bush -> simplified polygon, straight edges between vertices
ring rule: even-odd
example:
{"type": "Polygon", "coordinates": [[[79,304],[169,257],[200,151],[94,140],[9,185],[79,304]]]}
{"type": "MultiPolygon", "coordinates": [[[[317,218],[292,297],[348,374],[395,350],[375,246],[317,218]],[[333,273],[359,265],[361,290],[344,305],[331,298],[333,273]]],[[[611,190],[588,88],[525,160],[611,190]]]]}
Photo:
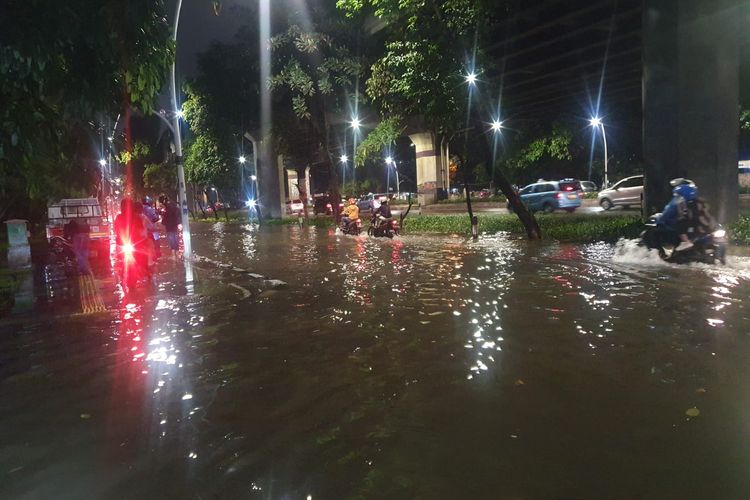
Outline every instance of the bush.
{"type": "MultiPolygon", "coordinates": [[[[643,223],[637,215],[596,216],[586,215],[543,214],[536,216],[544,238],[569,242],[616,241],[620,238],[637,238],[643,228],[643,223]]],[[[413,233],[469,234],[470,230],[468,215],[431,215],[408,218],[404,221],[404,232],[413,233]]],[[[484,234],[491,234],[503,232],[525,236],[526,232],[516,215],[479,215],[479,231],[484,234]]]]}
{"type": "Polygon", "coordinates": [[[733,243],[746,245],[750,245],[750,216],[740,216],[737,221],[729,226],[730,237],[733,243]]]}

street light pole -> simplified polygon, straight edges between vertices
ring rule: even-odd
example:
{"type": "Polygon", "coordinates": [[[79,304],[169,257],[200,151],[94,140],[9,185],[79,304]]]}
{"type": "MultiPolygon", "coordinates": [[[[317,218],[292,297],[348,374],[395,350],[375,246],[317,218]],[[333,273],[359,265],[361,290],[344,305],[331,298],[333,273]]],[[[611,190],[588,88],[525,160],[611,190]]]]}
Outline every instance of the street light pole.
{"type": "Polygon", "coordinates": [[[601,123],[601,128],[603,137],[604,151],[604,181],[605,187],[609,187],[608,176],[608,155],[607,142],[605,128],[603,123],[601,123]]]}
{"type": "MultiPolygon", "coordinates": [[[[176,78],[175,74],[176,60],[176,53],[171,68],[171,79],[170,84],[173,118],[173,135],[175,147],[175,160],[177,168],[178,178],[178,193],[181,216],[182,231],[184,251],[184,256],[186,259],[191,257],[191,238],[188,214],[188,206],[185,181],[181,138],[180,125],[180,121],[181,115],[178,111],[176,92],[176,78]]],[[[179,19],[182,5],[182,0],[177,0],[176,12],[174,22],[173,39],[176,49],[179,19]]]]}
{"type": "Polygon", "coordinates": [[[598,117],[593,117],[590,120],[590,125],[596,129],[602,128],[601,129],[603,137],[604,153],[604,183],[602,187],[605,188],[609,186],[608,179],[608,153],[606,136],[605,127],[603,121],[598,117]]]}

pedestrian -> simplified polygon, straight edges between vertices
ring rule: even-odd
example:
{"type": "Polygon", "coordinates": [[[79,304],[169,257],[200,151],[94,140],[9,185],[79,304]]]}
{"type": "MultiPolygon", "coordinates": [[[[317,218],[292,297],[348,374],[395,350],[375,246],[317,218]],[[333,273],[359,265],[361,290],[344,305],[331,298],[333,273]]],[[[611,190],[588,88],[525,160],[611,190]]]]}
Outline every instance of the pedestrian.
{"type": "Polygon", "coordinates": [[[144,214],[150,223],[150,231],[153,241],[154,249],[153,260],[156,261],[161,256],[160,243],[160,233],[158,227],[158,223],[160,218],[159,214],[154,206],[153,200],[148,196],[144,196],[142,201],[144,214]]]}
{"type": "Polygon", "coordinates": [[[89,237],[90,229],[88,225],[85,221],[81,221],[71,220],[69,231],[72,236],[73,249],[75,254],[79,273],[84,274],[88,274],[90,270],[88,259],[89,253],[89,237]]]}
{"type": "Polygon", "coordinates": [[[178,227],[181,219],[178,206],[166,197],[164,212],[162,218],[162,223],[165,228],[166,238],[172,254],[172,258],[176,260],[179,256],[178,227]]]}

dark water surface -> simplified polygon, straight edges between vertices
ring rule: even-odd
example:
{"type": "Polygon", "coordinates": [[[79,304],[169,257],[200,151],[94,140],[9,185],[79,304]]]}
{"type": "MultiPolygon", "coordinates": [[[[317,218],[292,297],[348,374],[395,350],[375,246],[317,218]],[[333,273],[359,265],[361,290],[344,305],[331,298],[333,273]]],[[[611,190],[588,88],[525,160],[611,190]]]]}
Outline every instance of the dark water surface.
{"type": "Polygon", "coordinates": [[[728,267],[667,267],[627,245],[538,245],[494,236],[472,243],[461,238],[407,236],[392,241],[339,236],[317,228],[228,226],[220,223],[193,228],[196,254],[286,281],[286,290],[262,290],[247,275],[200,263],[193,268],[194,283],[186,283],[182,264],[162,263],[158,286],[121,298],[114,314],[35,320],[0,327],[0,498],[400,498],[575,499],[750,498],[750,263],[739,257],[728,267]]]}

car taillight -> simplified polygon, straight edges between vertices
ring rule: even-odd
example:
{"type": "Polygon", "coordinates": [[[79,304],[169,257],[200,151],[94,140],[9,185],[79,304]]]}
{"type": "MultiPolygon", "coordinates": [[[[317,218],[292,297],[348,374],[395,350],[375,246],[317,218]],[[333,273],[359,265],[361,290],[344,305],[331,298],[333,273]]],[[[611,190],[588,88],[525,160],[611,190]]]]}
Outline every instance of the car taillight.
{"type": "Polygon", "coordinates": [[[562,198],[564,197],[563,193],[557,193],[557,198],[562,198]]]}
{"type": "Polygon", "coordinates": [[[326,206],[326,208],[330,208],[328,209],[332,208],[332,205],[329,203],[327,203],[326,206]]]}

